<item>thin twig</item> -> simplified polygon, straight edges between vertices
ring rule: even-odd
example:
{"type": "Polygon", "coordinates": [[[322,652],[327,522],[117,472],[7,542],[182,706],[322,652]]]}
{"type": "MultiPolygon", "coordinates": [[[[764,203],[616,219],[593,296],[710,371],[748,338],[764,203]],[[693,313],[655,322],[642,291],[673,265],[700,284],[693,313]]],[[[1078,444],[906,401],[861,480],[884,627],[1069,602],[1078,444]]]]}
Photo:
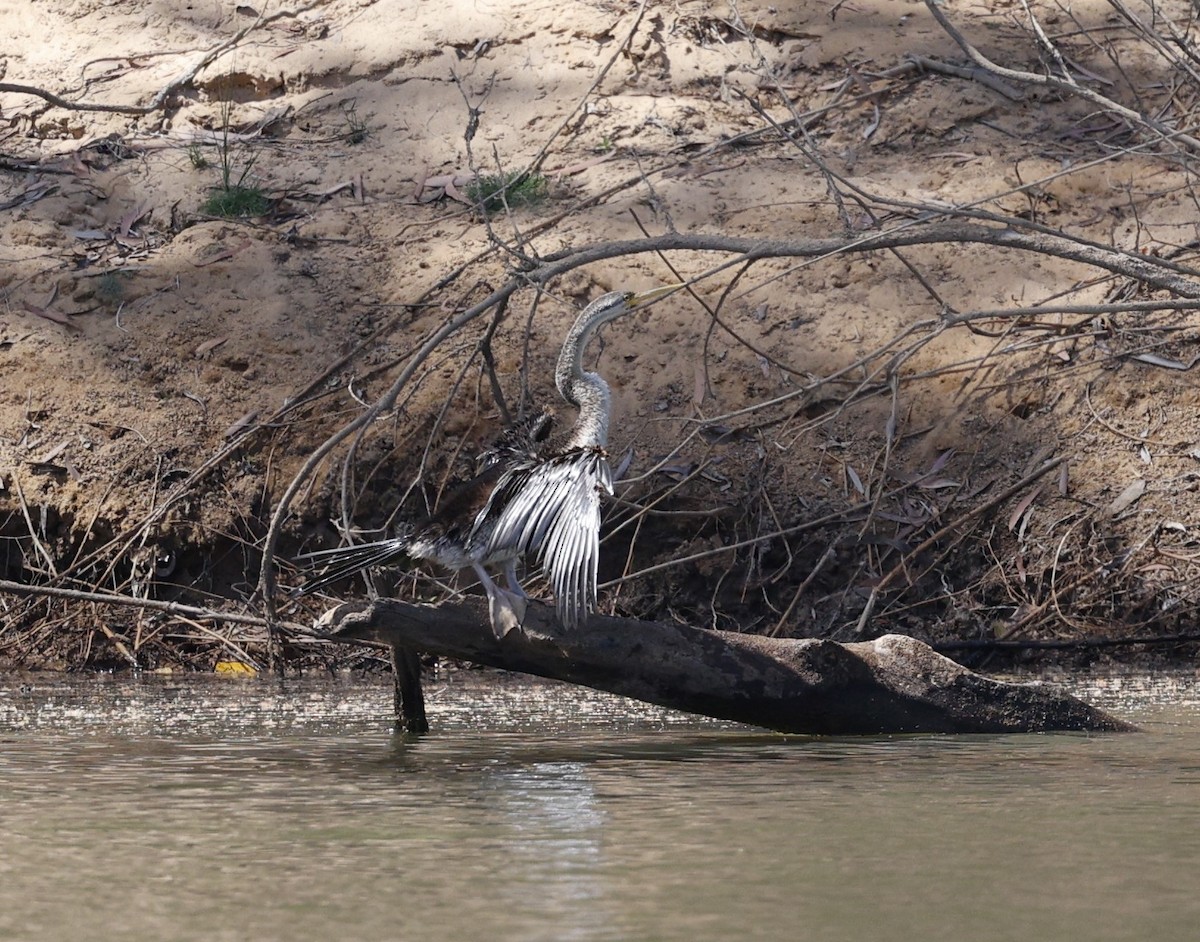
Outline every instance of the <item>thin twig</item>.
{"type": "Polygon", "coordinates": [[[875,584],[859,618],[855,630],[857,637],[863,637],[880,595],[900,573],[906,570],[908,559],[914,558],[936,543],[968,522],[1000,505],[1067,460],[1067,456],[1061,456],[1045,463],[1003,491],[942,527],[906,554],[905,558],[888,572],[875,584]]]}
{"type": "Polygon", "coordinates": [[[819,573],[834,556],[837,548],[831,544],[825,551],[796,590],[789,604],[774,626],[767,634],[772,637],[778,637],[782,629],[788,622],[802,597],[819,573]]]}
{"type": "Polygon", "coordinates": [[[1022,101],[1025,95],[983,68],[968,68],[947,63],[925,56],[909,53],[904,58],[922,71],[933,72],[970,80],[983,85],[1012,101],[1022,101]]]}
{"type": "Polygon", "coordinates": [[[48,575],[56,578],[58,574],[54,560],[40,538],[34,525],[30,514],[28,505],[18,475],[13,475],[13,482],[16,489],[21,510],[27,529],[34,546],[38,552],[47,568],[48,575]]]}
{"type": "MultiPolygon", "coordinates": [[[[175,602],[141,598],[110,593],[42,585],[33,585],[0,579],[0,591],[22,596],[56,598],[145,609],[194,618],[264,627],[268,627],[268,620],[260,616],[211,610],[175,602]]],[[[292,630],[306,631],[301,625],[289,625],[292,630]]]]}
{"type": "Polygon", "coordinates": [[[1200,140],[1171,128],[1158,121],[1138,113],[1087,87],[1058,78],[1003,67],[984,56],[949,20],[938,6],[937,0],[925,0],[925,5],[933,17],[976,65],[1002,78],[1031,85],[1049,88],[1079,97],[1116,114],[1138,127],[1152,130],[1163,136],[1170,136],[1196,151],[1200,151],[1200,140]]]}

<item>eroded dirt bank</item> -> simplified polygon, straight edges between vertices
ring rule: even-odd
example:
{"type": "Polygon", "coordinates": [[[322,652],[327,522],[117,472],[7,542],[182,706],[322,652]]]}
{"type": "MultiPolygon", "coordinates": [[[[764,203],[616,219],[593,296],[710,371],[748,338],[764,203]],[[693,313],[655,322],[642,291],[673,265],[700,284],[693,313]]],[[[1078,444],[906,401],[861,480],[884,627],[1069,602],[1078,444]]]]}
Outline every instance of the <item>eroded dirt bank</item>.
{"type": "MultiPolygon", "coordinates": [[[[696,279],[693,291],[608,327],[589,357],[615,387],[614,460],[625,478],[608,515],[602,577],[606,610],[726,628],[849,639],[898,631],[937,641],[1063,640],[1189,633],[1195,617],[1199,466],[1194,310],[1136,305],[1187,300],[1199,217],[1189,146],[1160,136],[1190,121],[1197,80],[1148,35],[1194,34],[1185,4],[1167,4],[1139,27],[1103,2],[1057,6],[996,3],[955,4],[953,22],[994,61],[1037,75],[1062,75],[1159,122],[1158,132],[1068,91],[937,70],[966,56],[921,2],[785,3],[418,3],[411,0],[333,0],[298,6],[50,1],[1,9],[0,114],[0,518],[5,579],[32,585],[133,595],[256,616],[263,538],[285,490],[311,454],[411,370],[394,407],[302,482],[280,531],[280,582],[296,584],[291,555],[335,542],[343,519],[369,530],[421,512],[471,469],[474,455],[510,417],[546,403],[571,420],[553,388],[550,366],[577,307],[606,290],[696,279]],[[672,232],[786,240],[841,239],[841,251],[743,264],[734,252],[676,250],[606,258],[524,288],[417,357],[417,350],[451,319],[556,252],[672,232]],[[1088,241],[1126,270],[1140,263],[1179,280],[1169,292],[1072,255],[950,239],[860,252],[855,238],[947,222],[1088,241]],[[536,168],[533,199],[482,215],[471,203],[473,177],[536,168]],[[266,200],[250,217],[219,217],[205,201],[224,184],[246,185],[266,200]],[[35,86],[74,102],[153,107],[144,115],[61,108],[11,85],[35,86]]],[[[198,666],[263,656],[263,628],[165,612],[5,594],[0,661],[39,666],[198,666]]],[[[433,599],[449,591],[440,574],[400,577],[397,592],[433,599]]],[[[304,622],[321,602],[299,609],[279,596],[281,618],[304,622]]]]}

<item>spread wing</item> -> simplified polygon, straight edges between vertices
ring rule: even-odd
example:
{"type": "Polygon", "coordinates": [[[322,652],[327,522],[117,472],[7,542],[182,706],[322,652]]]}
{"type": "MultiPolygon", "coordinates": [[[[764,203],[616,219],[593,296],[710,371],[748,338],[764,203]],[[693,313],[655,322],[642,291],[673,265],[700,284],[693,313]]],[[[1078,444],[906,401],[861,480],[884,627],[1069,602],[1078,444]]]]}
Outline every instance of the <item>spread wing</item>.
{"type": "Polygon", "coordinates": [[[612,494],[612,476],[605,453],[600,448],[584,448],[509,470],[495,488],[488,503],[476,519],[476,530],[491,525],[487,554],[514,549],[520,553],[536,552],[540,563],[549,575],[560,619],[566,627],[575,627],[596,605],[601,491],[612,494]]]}

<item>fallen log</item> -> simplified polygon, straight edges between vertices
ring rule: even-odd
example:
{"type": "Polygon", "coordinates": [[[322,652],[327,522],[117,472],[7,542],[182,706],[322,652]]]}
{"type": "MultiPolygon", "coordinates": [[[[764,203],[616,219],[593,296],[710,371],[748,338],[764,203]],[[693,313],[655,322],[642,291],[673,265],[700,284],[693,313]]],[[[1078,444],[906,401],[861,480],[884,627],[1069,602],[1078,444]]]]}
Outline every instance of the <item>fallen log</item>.
{"type": "MultiPolygon", "coordinates": [[[[964,668],[911,637],[891,634],[864,643],[779,639],[597,615],[570,632],[559,625],[550,607],[531,601],[522,632],[514,631],[501,640],[493,637],[483,599],[434,606],[389,599],[343,603],[320,617],[314,630],[328,640],[379,643],[575,683],[683,711],[751,724],[787,733],[837,735],[908,733],[997,733],[1051,731],[1129,731],[1137,728],[1050,686],[997,682],[964,668]]],[[[409,729],[425,728],[410,670],[401,679],[408,692],[401,719],[409,729]]]]}

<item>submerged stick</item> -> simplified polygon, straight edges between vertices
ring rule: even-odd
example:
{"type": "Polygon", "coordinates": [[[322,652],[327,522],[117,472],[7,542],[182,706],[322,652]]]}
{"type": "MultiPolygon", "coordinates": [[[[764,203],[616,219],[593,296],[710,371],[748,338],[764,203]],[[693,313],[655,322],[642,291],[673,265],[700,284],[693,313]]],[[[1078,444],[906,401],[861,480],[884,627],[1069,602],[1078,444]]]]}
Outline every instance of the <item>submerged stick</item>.
{"type": "Polygon", "coordinates": [[[429,726],[425,710],[425,703],[420,674],[421,667],[419,653],[408,647],[396,645],[391,648],[394,683],[394,709],[398,726],[406,732],[419,734],[428,732],[429,726]]]}
{"type": "Polygon", "coordinates": [[[903,733],[986,733],[1052,731],[1128,731],[1136,728],[1050,686],[1002,683],[973,673],[911,637],[889,634],[873,641],[845,644],[828,641],[777,639],[597,615],[570,632],[560,628],[550,607],[530,602],[523,629],[498,640],[491,632],[484,600],[434,606],[384,599],[343,604],[326,612],[315,627],[322,637],[336,641],[371,641],[570,682],[693,713],[747,723],[789,733],[840,735],[903,733]]]}

